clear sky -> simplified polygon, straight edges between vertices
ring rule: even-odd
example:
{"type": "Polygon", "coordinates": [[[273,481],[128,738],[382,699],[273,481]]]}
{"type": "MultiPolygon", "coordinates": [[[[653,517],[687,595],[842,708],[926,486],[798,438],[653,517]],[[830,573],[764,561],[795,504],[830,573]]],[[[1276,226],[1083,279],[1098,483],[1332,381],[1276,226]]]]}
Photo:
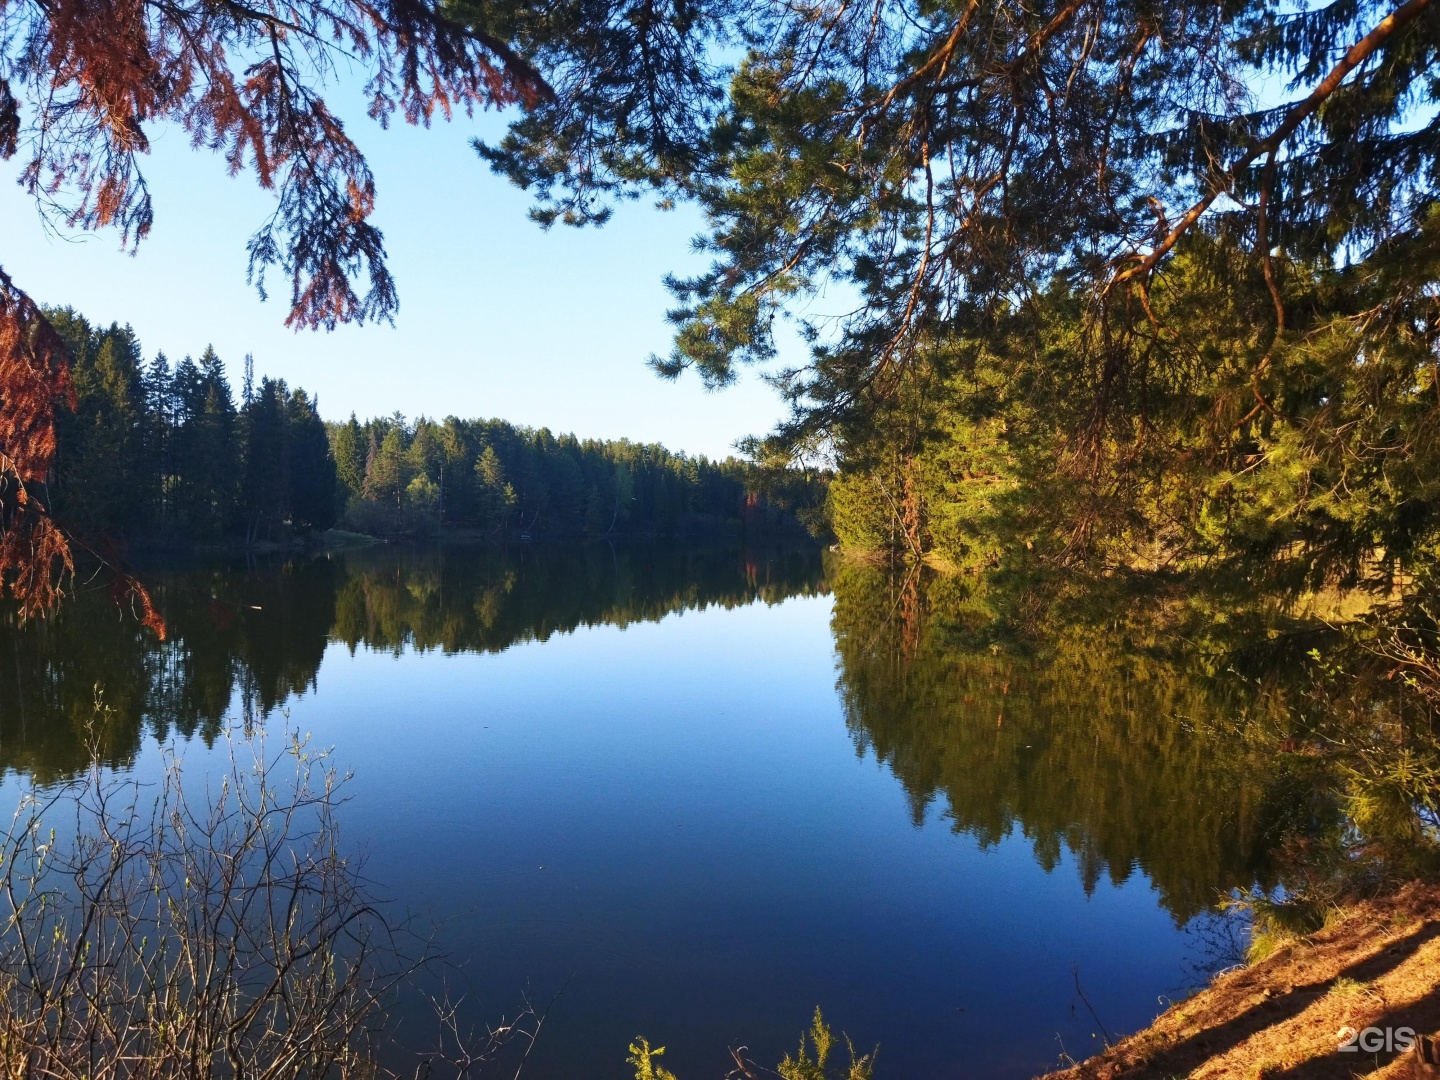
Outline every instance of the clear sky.
{"type": "Polygon", "coordinates": [[[395,324],[296,333],[283,327],[289,283],[274,277],[272,300],[263,304],[245,283],[245,241],[271,212],[272,202],[250,177],[229,178],[218,156],[191,148],[183,131],[160,130],[145,169],[157,206],[154,230],[134,257],[121,253],[115,233],[56,235],[42,226],[33,203],[15,184],[16,161],[0,165],[0,265],[39,302],[73,305],[94,322],[130,322],[149,356],[162,349],[173,361],[213,343],[237,385],[244,353],[254,353],[256,370],[317,393],[326,419],[383,414],[490,417],[587,436],[661,442],[674,449],[723,457],[738,437],[768,430],[784,411],[774,392],[749,371],[735,387],[709,394],[692,374],[673,384],[656,377],[644,363],[649,354],[670,351],[663,274],[692,271],[704,264],[689,248],[702,220],[692,207],[664,214],[643,201],[622,206],[604,229],[540,228],[526,218],[529,197],[491,173],[468,145],[472,134],[501,132],[496,114],[416,130],[398,122],[385,132],[353,109],[344,109],[377,177],[376,223],[383,229],[402,304],[395,324]]]}

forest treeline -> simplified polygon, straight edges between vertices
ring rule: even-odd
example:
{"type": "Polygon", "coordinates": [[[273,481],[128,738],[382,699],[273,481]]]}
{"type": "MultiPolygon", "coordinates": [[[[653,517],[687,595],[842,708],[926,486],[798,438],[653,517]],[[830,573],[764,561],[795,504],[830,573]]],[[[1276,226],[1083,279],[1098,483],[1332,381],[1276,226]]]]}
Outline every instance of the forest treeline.
{"type": "Polygon", "coordinates": [[[71,352],[75,408],[59,412],[54,470],[47,488],[54,514],[83,538],[209,542],[234,537],[254,539],[288,530],[328,529],[336,520],[335,468],[316,402],[304,391],[265,377],[256,385],[247,366],[238,403],[221,359],[208,346],[197,361],[188,356],[173,364],[162,352],[147,363],[137,336],[129,326],[95,327],[73,309],[47,310],[47,316],[71,352]]]}
{"type": "Polygon", "coordinates": [[[717,462],[625,440],[599,442],[523,428],[498,420],[406,420],[403,416],[325,424],[315,398],[276,379],[255,379],[247,356],[237,400],[224,363],[212,348],[172,363],[162,352],[147,362],[135,332],[126,325],[95,326],[71,308],[46,311],[71,353],[75,406],[59,413],[54,469],[47,490],[53,512],[80,538],[103,544],[120,539],[171,545],[288,540],[337,525],[380,536],[423,536],[458,527],[499,540],[796,532],[820,524],[826,478],[792,469],[767,469],[733,458],[717,462]]]}
{"type": "Polygon", "coordinates": [[[411,423],[397,416],[329,425],[345,525],[376,535],[425,535],[446,527],[472,529],[492,538],[603,538],[819,531],[822,527],[826,476],[790,468],[767,469],[733,457],[720,461],[668,451],[663,446],[620,440],[586,440],[513,425],[502,420],[419,419],[411,423]]]}

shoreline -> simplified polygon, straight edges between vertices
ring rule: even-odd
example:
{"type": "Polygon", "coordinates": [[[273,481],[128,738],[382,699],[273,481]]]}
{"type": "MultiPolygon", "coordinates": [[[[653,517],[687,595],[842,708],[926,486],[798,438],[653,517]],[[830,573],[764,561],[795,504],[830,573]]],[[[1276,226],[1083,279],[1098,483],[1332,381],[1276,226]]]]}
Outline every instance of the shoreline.
{"type": "Polygon", "coordinates": [[[1392,1078],[1440,1074],[1415,1071],[1415,1053],[1406,1046],[1401,1028],[1423,1035],[1440,1032],[1440,886],[1416,881],[1385,898],[1363,901],[1336,911],[1323,929],[1287,943],[1259,962],[1218,973],[1207,988],[1165,1010],[1150,1026],[1121,1040],[1096,1056],[1044,1076],[1041,1080],[1162,1080],[1172,1077],[1213,1078],[1245,1077],[1249,1080],[1345,1080],[1357,1075],[1392,1078]]]}

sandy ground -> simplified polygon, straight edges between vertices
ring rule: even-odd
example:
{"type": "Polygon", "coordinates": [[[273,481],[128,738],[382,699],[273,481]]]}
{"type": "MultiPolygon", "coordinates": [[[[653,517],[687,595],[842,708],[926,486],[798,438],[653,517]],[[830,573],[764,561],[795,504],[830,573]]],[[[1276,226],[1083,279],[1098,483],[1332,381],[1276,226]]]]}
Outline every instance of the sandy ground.
{"type": "Polygon", "coordinates": [[[1340,1051],[1349,1034],[1370,1028],[1410,1028],[1421,1034],[1440,1032],[1440,887],[1416,884],[1383,901],[1366,902],[1337,915],[1325,929],[1287,946],[1256,965],[1218,975],[1209,988],[1165,1011],[1151,1026],[1079,1065],[1049,1075],[1046,1080],[1159,1080],[1172,1077],[1313,1080],[1359,1076],[1391,1078],[1440,1076],[1418,1065],[1413,1053],[1393,1049],[1340,1051]]]}

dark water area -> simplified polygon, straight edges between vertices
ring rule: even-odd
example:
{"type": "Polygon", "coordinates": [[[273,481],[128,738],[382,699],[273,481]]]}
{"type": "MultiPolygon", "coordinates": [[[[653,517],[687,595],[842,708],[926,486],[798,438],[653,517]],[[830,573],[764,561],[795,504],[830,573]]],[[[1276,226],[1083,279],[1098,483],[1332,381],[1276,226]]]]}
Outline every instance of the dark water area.
{"type": "Polygon", "coordinates": [[[625,1048],[637,1034],[669,1047],[665,1061],[682,1079],[724,1074],[728,1047],[744,1043],[761,1062],[783,1056],[817,1005],[864,1050],[879,1043],[878,1077],[1025,1077],[1098,1048],[1102,1031],[1134,1031],[1226,960],[1228,924],[1214,909],[1226,891],[1272,879],[1271,851],[1291,812],[1284,781],[1234,719],[1254,707],[1206,669],[1191,669],[1121,636],[1080,628],[1046,652],[1011,650],[968,634],[973,617],[956,585],[845,563],[817,549],[590,548],[569,552],[457,547],[373,549],[247,565],[193,565],[146,569],[172,632],[161,644],[115,613],[103,594],[83,595],[47,623],[0,623],[0,760],[8,800],[27,784],[55,784],[85,767],[98,694],[105,707],[97,735],[107,769],[143,777],[158,769],[161,743],[177,745],[189,771],[219,766],[210,745],[232,724],[306,732],[353,775],[342,823],[376,885],[396,903],[436,921],[455,987],[492,1020],[528,994],[553,1004],[526,1076],[626,1077],[625,1048]]]}

